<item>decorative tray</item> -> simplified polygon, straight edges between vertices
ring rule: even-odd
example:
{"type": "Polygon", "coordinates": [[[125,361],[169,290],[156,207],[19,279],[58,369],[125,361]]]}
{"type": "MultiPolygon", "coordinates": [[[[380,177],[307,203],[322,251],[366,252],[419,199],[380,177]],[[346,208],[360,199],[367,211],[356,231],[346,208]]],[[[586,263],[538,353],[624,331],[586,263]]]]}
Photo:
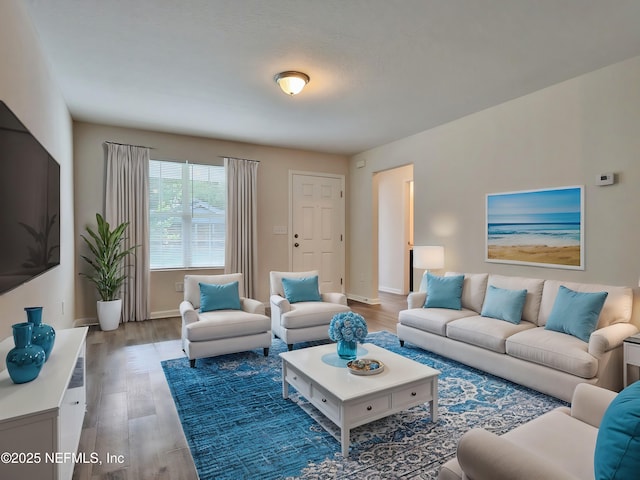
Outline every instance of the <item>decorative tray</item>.
{"type": "Polygon", "coordinates": [[[384,370],[384,365],[381,361],[373,359],[363,358],[362,359],[352,360],[347,363],[347,367],[350,373],[357,375],[374,375],[380,373],[384,370]]]}

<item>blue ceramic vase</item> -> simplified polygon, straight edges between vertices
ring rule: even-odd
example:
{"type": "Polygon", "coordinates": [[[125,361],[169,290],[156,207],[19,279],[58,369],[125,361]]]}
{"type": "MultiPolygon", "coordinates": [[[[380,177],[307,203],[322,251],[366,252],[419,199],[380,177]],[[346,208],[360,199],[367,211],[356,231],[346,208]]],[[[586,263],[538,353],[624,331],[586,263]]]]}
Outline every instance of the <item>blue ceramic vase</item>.
{"type": "Polygon", "coordinates": [[[33,325],[32,339],[30,343],[41,346],[45,353],[45,361],[49,359],[50,354],[54,346],[56,333],[53,327],[42,323],[42,315],[43,307],[27,307],[24,309],[27,315],[28,324],[29,323],[33,325]]]}
{"type": "Polygon", "coordinates": [[[337,351],[338,355],[341,359],[348,360],[355,360],[357,355],[357,341],[337,341],[337,351]]]}
{"type": "Polygon", "coordinates": [[[27,322],[12,325],[15,347],[8,352],[6,359],[7,370],[12,381],[17,384],[27,383],[37,378],[45,362],[45,353],[43,348],[37,345],[31,343],[33,325],[27,322]]]}

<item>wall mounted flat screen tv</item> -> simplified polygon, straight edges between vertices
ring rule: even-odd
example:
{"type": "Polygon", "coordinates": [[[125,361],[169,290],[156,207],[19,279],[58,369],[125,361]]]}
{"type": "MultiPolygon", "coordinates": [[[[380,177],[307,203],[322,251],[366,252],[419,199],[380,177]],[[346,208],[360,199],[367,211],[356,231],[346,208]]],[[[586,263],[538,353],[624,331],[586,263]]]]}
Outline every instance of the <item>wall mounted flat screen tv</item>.
{"type": "Polygon", "coordinates": [[[47,151],[11,111],[4,102],[0,101],[0,294],[7,292],[60,264],[60,166],[47,151]]]}

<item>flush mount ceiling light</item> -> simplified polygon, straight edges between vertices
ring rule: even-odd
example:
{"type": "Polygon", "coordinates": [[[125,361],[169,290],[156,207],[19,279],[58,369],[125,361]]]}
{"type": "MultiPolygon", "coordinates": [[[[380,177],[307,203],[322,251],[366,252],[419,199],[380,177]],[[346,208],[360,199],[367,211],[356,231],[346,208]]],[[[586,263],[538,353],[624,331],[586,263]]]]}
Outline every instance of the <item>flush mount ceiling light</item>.
{"type": "Polygon", "coordinates": [[[303,73],[295,71],[287,71],[279,73],[275,76],[275,80],[278,84],[284,93],[292,96],[300,93],[305,86],[310,80],[309,76],[303,73]]]}

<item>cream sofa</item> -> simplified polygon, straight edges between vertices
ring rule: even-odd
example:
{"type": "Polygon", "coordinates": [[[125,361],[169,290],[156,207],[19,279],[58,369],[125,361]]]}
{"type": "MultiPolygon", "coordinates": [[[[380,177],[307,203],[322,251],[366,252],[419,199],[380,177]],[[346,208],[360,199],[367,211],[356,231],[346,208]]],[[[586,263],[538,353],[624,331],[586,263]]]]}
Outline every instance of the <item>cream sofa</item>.
{"type": "Polygon", "coordinates": [[[600,423],[607,409],[616,396],[614,392],[587,384],[581,384],[576,387],[570,407],[559,407],[501,436],[479,428],[471,430],[464,434],[458,444],[457,457],[445,463],[440,469],[439,480],[514,480],[573,480],[594,478],[594,456],[600,423]]]}
{"type": "MultiPolygon", "coordinates": [[[[408,295],[408,309],[399,313],[397,332],[401,345],[406,341],[433,352],[569,402],[577,384],[588,383],[619,392],[622,387],[622,343],[625,338],[636,333],[638,329],[630,323],[633,299],[632,288],[488,274],[464,274],[461,303],[463,309],[423,308],[427,292],[415,292],[408,295]],[[608,292],[596,329],[591,335],[588,343],[573,336],[544,328],[561,285],[579,292],[608,292]],[[488,285],[510,290],[527,289],[521,323],[515,324],[501,320],[480,316],[488,285]]],[[[445,276],[460,275],[449,271],[445,276]]]]}

